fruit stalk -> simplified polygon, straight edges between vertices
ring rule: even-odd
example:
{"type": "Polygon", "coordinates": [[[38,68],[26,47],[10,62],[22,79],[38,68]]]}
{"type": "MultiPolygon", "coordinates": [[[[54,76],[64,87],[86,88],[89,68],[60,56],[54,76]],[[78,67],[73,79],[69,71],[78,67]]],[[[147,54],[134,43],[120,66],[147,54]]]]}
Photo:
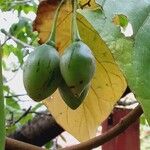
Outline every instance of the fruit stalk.
{"type": "Polygon", "coordinates": [[[73,9],[72,22],[72,42],[74,42],[80,40],[80,38],[77,26],[76,17],[77,4],[77,0],[73,0],[73,4],[72,5],[73,9]]]}
{"type": "Polygon", "coordinates": [[[4,150],[5,148],[5,111],[4,102],[3,87],[3,83],[2,68],[2,48],[0,44],[0,150],[4,150]]]}
{"type": "Polygon", "coordinates": [[[52,24],[51,33],[49,38],[47,42],[45,42],[49,45],[51,45],[55,47],[55,41],[56,37],[55,39],[56,35],[57,23],[59,12],[62,6],[62,5],[65,1],[66,0],[61,0],[61,1],[59,5],[56,10],[53,23],[52,24]]]}

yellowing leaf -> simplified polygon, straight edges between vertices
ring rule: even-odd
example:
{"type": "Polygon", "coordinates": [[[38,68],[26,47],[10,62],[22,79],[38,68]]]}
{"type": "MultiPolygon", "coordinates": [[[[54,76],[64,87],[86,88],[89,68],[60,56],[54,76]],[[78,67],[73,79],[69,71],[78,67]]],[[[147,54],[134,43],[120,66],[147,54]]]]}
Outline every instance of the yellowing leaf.
{"type": "Polygon", "coordinates": [[[125,15],[121,14],[114,16],[113,20],[112,20],[115,25],[118,25],[125,28],[128,24],[128,19],[125,15]]]}
{"type": "MultiPolygon", "coordinates": [[[[60,1],[59,0],[55,0],[49,1],[50,0],[45,0],[40,3],[38,7],[37,16],[35,20],[33,25],[33,29],[39,33],[39,43],[41,44],[47,41],[49,36],[50,35],[52,23],[54,17],[55,11],[60,1]]],[[[71,12],[72,10],[70,2],[71,4],[71,2],[67,0],[63,6],[62,7],[60,11],[60,15],[59,15],[57,24],[56,43],[58,50],[63,49],[70,43],[71,35],[71,12]]]]}
{"type": "Polygon", "coordinates": [[[97,128],[104,119],[109,115],[113,108],[116,102],[120,97],[124,91],[126,87],[126,83],[124,78],[118,67],[115,62],[107,46],[102,40],[98,34],[89,23],[84,20],[80,15],[78,18],[78,25],[80,30],[80,34],[85,43],[87,43],[92,50],[96,58],[97,67],[96,69],[96,73],[92,81],[91,87],[87,97],[77,110],[72,110],[65,104],[57,91],[51,98],[47,98],[44,103],[52,114],[56,120],[63,128],[74,136],[80,141],[84,141],[95,136],[97,128]]]}
{"type": "MultiPolygon", "coordinates": [[[[55,11],[57,7],[60,2],[60,0],[45,0],[41,2],[38,7],[37,16],[33,24],[33,30],[38,31],[39,35],[39,43],[41,44],[47,41],[49,36],[50,35],[52,23],[54,17],[55,11]]],[[[71,19],[72,11],[71,0],[66,0],[60,11],[59,17],[58,18],[56,36],[56,43],[57,47],[59,50],[63,50],[66,46],[68,46],[71,40],[71,19]]],[[[94,1],[95,0],[88,0],[90,5],[90,8],[94,8],[97,7],[97,6],[94,1]]],[[[87,3],[87,0],[79,0],[81,7],[87,3]]]]}
{"type": "MultiPolygon", "coordinates": [[[[90,24],[80,16],[78,16],[78,23],[80,34],[84,42],[90,47],[94,54],[96,61],[97,66],[96,68],[96,72],[91,84],[91,87],[87,96],[81,105],[76,110],[72,110],[65,104],[60,95],[58,91],[57,91],[50,97],[44,100],[43,102],[59,124],[67,131],[70,133],[80,141],[84,141],[95,136],[97,128],[104,119],[109,115],[113,108],[116,102],[120,97],[124,91],[126,87],[126,83],[124,78],[118,67],[115,62],[107,46],[98,34],[90,24]]],[[[61,10],[57,25],[57,46],[59,50],[63,50],[70,42],[71,28],[71,4],[68,0],[61,10]]],[[[53,12],[56,8],[56,7],[51,11],[52,4],[47,3],[43,8],[39,6],[36,20],[34,26],[39,32],[40,44],[46,41],[50,32],[50,28],[51,24],[50,20],[52,20],[53,16],[53,12]],[[45,10],[45,6],[47,9],[45,10]]],[[[83,4],[86,0],[79,1],[83,4]]],[[[92,0],[92,6],[94,6],[94,0],[92,0]]]]}

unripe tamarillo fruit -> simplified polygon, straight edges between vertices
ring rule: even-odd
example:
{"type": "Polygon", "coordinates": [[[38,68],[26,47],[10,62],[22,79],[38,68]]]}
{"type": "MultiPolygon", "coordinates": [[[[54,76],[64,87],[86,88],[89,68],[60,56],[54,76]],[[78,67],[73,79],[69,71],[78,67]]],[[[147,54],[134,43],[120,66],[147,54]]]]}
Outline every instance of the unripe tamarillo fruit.
{"type": "Polygon", "coordinates": [[[87,86],[90,82],[95,72],[96,65],[95,63],[95,59],[90,49],[86,44],[81,41],[77,41],[70,44],[70,46],[66,48],[63,54],[60,58],[60,69],[62,76],[70,90],[74,95],[75,96],[79,97],[83,91],[87,86]]]}
{"type": "Polygon", "coordinates": [[[74,96],[72,92],[71,93],[70,89],[66,84],[64,80],[62,80],[58,89],[59,89],[59,92],[61,96],[64,101],[70,108],[74,110],[78,108],[85,98],[87,94],[89,89],[89,85],[86,87],[85,88],[79,97],[74,96]]]}
{"type": "Polygon", "coordinates": [[[52,46],[45,44],[43,44],[35,49],[29,56],[26,61],[24,65],[23,72],[23,80],[25,88],[28,94],[32,99],[36,101],[40,101],[46,98],[52,94],[57,88],[60,81],[60,77],[59,60],[59,55],[55,48],[52,46]]]}

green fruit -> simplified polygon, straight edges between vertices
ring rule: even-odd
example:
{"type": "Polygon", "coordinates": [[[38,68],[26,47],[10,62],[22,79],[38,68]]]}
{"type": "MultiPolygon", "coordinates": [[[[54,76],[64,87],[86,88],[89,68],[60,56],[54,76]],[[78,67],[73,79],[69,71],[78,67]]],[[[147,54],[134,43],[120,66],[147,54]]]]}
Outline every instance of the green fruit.
{"type": "Polygon", "coordinates": [[[60,61],[60,68],[62,76],[70,90],[74,95],[75,96],[79,97],[87,85],[88,85],[92,78],[94,74],[96,66],[95,61],[95,59],[90,49],[86,44],[81,41],[75,41],[77,42],[73,42],[67,49],[66,47],[64,54],[61,56],[60,61]]]}
{"type": "Polygon", "coordinates": [[[87,94],[89,89],[89,85],[84,89],[80,96],[81,97],[78,97],[74,96],[70,90],[70,89],[66,84],[64,80],[62,80],[58,89],[59,89],[59,92],[61,96],[64,101],[71,109],[76,110],[74,109],[78,108],[85,98],[87,94]]]}
{"type": "Polygon", "coordinates": [[[23,80],[25,88],[28,94],[32,99],[36,101],[40,101],[46,98],[52,94],[57,88],[60,81],[60,77],[59,60],[59,54],[54,47],[46,44],[43,44],[35,49],[29,56],[26,61],[23,70],[23,80]]]}

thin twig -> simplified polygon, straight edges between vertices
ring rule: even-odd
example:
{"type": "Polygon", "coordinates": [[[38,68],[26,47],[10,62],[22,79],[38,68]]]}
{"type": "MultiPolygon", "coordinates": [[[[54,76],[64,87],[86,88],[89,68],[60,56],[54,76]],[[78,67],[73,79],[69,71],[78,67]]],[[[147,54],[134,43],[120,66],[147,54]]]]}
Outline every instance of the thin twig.
{"type": "Polygon", "coordinates": [[[20,44],[24,47],[32,48],[33,50],[33,46],[29,45],[30,44],[25,43],[22,41],[11,35],[6,31],[4,29],[0,29],[2,30],[0,31],[8,37],[15,41],[16,43],[20,44]]]}
{"type": "Polygon", "coordinates": [[[130,101],[128,102],[124,101],[121,101],[117,102],[117,104],[123,106],[127,106],[135,104],[139,104],[138,103],[137,101],[130,101]]]}
{"type": "Polygon", "coordinates": [[[92,5],[90,3],[91,1],[92,0],[88,0],[87,2],[81,5],[80,3],[80,8],[82,9],[87,6],[91,7],[90,6],[92,5]]]}
{"type": "Polygon", "coordinates": [[[28,112],[33,114],[40,115],[45,115],[49,116],[51,114],[46,113],[46,111],[42,111],[44,112],[40,111],[42,112],[30,111],[28,112]]]}
{"type": "Polygon", "coordinates": [[[90,150],[99,146],[109,141],[115,137],[117,136],[124,131],[133,123],[140,117],[143,112],[143,111],[140,105],[139,105],[128,114],[115,126],[109,130],[105,133],[96,137],[85,142],[83,142],[79,144],[64,148],[60,149],[61,150],[90,150]]]}
{"type": "Polygon", "coordinates": [[[121,97],[122,98],[126,96],[127,96],[127,94],[131,93],[131,91],[129,87],[127,87],[125,91],[121,97]]]}
{"type": "Polygon", "coordinates": [[[27,116],[30,111],[32,107],[31,105],[17,120],[12,124],[14,125],[20,121],[20,120],[26,116],[27,116]]]}
{"type": "Polygon", "coordinates": [[[25,0],[27,1],[21,0],[23,1],[16,1],[6,2],[8,1],[1,3],[4,4],[21,4],[25,3],[32,2],[32,0],[25,0]]]}
{"type": "Polygon", "coordinates": [[[1,45],[1,43],[0,41],[1,49],[10,38],[9,37],[6,39],[5,40],[1,45]]]}
{"type": "Polygon", "coordinates": [[[28,94],[19,94],[15,95],[7,95],[3,97],[8,98],[17,97],[26,96],[28,94]]]}

